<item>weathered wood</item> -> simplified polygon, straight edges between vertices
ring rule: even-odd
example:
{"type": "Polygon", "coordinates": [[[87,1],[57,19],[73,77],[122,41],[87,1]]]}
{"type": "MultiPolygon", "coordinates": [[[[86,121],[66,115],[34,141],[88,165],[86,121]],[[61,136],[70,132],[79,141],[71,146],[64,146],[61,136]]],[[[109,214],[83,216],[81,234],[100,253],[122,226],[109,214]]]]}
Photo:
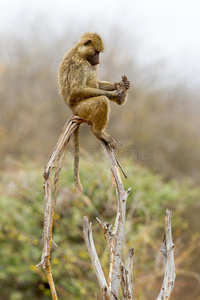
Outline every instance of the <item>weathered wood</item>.
{"type": "Polygon", "coordinates": [[[52,239],[52,232],[54,217],[55,210],[57,198],[59,177],[60,172],[62,165],[62,161],[64,157],[67,146],[72,135],[75,129],[83,122],[88,123],[87,121],[81,118],[77,117],[71,117],[65,124],[61,132],[61,134],[53,150],[50,155],[49,159],[44,169],[43,177],[44,179],[43,187],[44,193],[44,211],[43,234],[43,248],[41,260],[37,267],[41,265],[45,269],[53,300],[58,300],[57,295],[52,274],[51,272],[50,259],[51,248],[52,242],[55,244],[52,239]],[[54,195],[52,199],[51,177],[51,173],[54,168],[57,162],[57,165],[54,177],[54,195]]]}
{"type": "Polygon", "coordinates": [[[95,247],[93,240],[92,233],[92,226],[91,222],[89,225],[89,221],[87,217],[84,217],[83,224],[83,232],[86,244],[86,246],[90,255],[91,261],[96,275],[100,286],[103,292],[104,298],[107,299],[111,299],[115,300],[115,299],[112,295],[109,289],[100,263],[95,247]]]}
{"type": "MultiPolygon", "coordinates": [[[[97,217],[97,220],[103,231],[110,255],[110,264],[108,280],[106,281],[95,247],[93,240],[91,224],[86,216],[84,217],[83,226],[83,231],[87,248],[89,252],[94,270],[96,274],[99,284],[102,290],[104,300],[119,300],[118,296],[120,285],[121,284],[123,300],[133,300],[133,257],[134,251],[132,248],[129,253],[128,266],[124,265],[121,258],[121,253],[123,240],[126,211],[126,201],[130,192],[130,188],[125,192],[119,171],[119,167],[125,177],[127,177],[110,146],[103,141],[99,139],[109,161],[113,180],[115,185],[118,202],[117,212],[114,227],[108,223],[102,223],[97,217]]],[[[78,117],[71,117],[66,123],[45,167],[43,175],[44,179],[43,190],[44,188],[44,214],[43,237],[43,248],[41,260],[37,266],[42,265],[46,272],[52,295],[53,300],[58,299],[52,275],[50,263],[51,246],[54,242],[52,238],[52,232],[58,189],[59,176],[67,146],[73,133],[83,122],[89,124],[86,120],[78,117]],[[51,186],[51,174],[56,165],[53,194],[51,186]]],[[[172,241],[171,226],[171,212],[167,210],[165,218],[165,230],[163,243],[160,251],[163,253],[165,268],[165,272],[163,284],[157,300],[168,300],[174,287],[175,275],[175,269],[173,251],[174,253],[174,245],[172,241]]]]}
{"type": "MultiPolygon", "coordinates": [[[[112,231],[112,225],[108,223],[102,223],[97,217],[97,220],[101,227],[103,231],[106,240],[110,255],[110,262],[109,275],[107,283],[107,291],[110,291],[111,296],[107,295],[109,299],[118,299],[118,295],[120,286],[121,278],[125,278],[123,277],[125,270],[122,266],[121,253],[123,241],[125,220],[126,212],[126,201],[131,189],[125,192],[118,167],[122,170],[123,174],[125,174],[118,161],[116,158],[114,153],[110,146],[106,144],[101,140],[100,141],[102,146],[106,154],[109,161],[111,170],[115,185],[117,195],[118,203],[117,215],[115,221],[115,225],[112,231]]],[[[130,297],[124,299],[132,299],[132,278],[132,273],[130,277],[129,271],[130,273],[132,269],[133,256],[131,256],[129,263],[128,275],[126,278],[126,290],[129,290],[130,297]]],[[[97,279],[99,275],[96,269],[94,268],[97,277],[97,279]]],[[[86,243],[89,253],[92,251],[86,243]]],[[[95,253],[89,255],[92,257],[95,257],[95,253]]]]}
{"type": "Polygon", "coordinates": [[[128,264],[126,268],[122,262],[121,271],[121,285],[123,297],[124,300],[132,300],[133,298],[132,291],[133,293],[133,270],[134,254],[134,250],[132,247],[129,252],[128,264]]]}
{"type": "Polygon", "coordinates": [[[159,294],[157,298],[157,300],[164,300],[169,299],[174,287],[176,274],[175,273],[174,252],[174,245],[172,239],[171,224],[172,212],[168,210],[166,210],[165,219],[164,233],[164,237],[162,246],[160,250],[163,254],[164,263],[165,267],[165,271],[163,283],[159,294]]]}
{"type": "MultiPolygon", "coordinates": [[[[55,210],[57,198],[59,177],[60,172],[62,165],[62,161],[64,157],[67,146],[72,135],[75,130],[79,127],[81,123],[86,123],[90,125],[88,121],[83,119],[76,116],[73,116],[66,122],[62,130],[59,138],[52,152],[51,153],[48,161],[44,168],[43,179],[44,177],[43,191],[44,189],[44,212],[43,235],[43,248],[41,260],[37,266],[42,265],[46,272],[52,295],[52,299],[57,299],[55,287],[51,271],[50,262],[50,257],[52,241],[55,244],[52,239],[52,232],[54,217],[55,210]],[[52,198],[51,178],[51,174],[57,163],[57,165],[54,177],[54,185],[53,196],[52,198]]],[[[102,288],[104,295],[105,299],[109,297],[113,297],[106,284],[102,288]]],[[[111,154],[115,159],[115,163],[119,165],[123,173],[125,174],[122,168],[119,163],[116,159],[114,153],[111,154]]]]}
{"type": "Polygon", "coordinates": [[[112,232],[110,231],[107,232],[107,239],[109,239],[109,244],[108,242],[109,247],[110,257],[110,265],[108,281],[108,285],[113,294],[116,296],[118,295],[120,284],[121,278],[120,274],[121,264],[121,251],[123,242],[124,230],[126,211],[126,201],[128,196],[130,192],[130,188],[126,193],[124,188],[119,171],[118,167],[118,163],[113,151],[108,145],[101,141],[103,147],[109,161],[111,170],[114,178],[118,202],[117,216],[116,216],[114,228],[112,232]]]}

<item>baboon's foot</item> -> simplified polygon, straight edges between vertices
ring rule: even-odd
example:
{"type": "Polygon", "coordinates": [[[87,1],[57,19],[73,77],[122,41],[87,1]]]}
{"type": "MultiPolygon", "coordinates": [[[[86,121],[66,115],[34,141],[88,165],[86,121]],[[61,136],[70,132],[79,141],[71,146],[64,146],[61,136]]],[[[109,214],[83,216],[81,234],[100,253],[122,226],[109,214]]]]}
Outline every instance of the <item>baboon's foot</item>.
{"type": "Polygon", "coordinates": [[[122,75],[122,80],[118,83],[117,84],[117,88],[120,92],[121,90],[121,95],[118,100],[117,103],[120,105],[124,103],[126,99],[127,90],[129,89],[130,85],[130,83],[125,75],[123,77],[122,75]]]}
{"type": "Polygon", "coordinates": [[[111,148],[116,149],[117,147],[116,141],[110,136],[104,137],[106,136],[102,136],[101,139],[105,142],[110,145],[111,148]]]}
{"type": "Polygon", "coordinates": [[[130,82],[127,77],[128,76],[123,75],[125,76],[122,76],[122,80],[121,83],[123,83],[127,91],[130,87],[130,82]]]}
{"type": "Polygon", "coordinates": [[[97,138],[102,139],[105,143],[110,145],[111,148],[116,149],[117,147],[116,141],[104,131],[103,131],[99,133],[93,132],[97,138]]]}

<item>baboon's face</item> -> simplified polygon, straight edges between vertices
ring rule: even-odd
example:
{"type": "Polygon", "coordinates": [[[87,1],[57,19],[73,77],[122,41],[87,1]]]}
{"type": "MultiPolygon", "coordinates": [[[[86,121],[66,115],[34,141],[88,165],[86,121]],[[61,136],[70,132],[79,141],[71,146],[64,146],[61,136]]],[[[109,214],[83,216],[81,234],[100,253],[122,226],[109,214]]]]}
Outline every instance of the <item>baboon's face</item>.
{"type": "Polygon", "coordinates": [[[95,65],[99,64],[99,54],[104,50],[103,45],[103,43],[100,37],[96,34],[86,33],[81,39],[79,43],[79,47],[78,50],[81,56],[85,58],[91,65],[95,65]]]}
{"type": "Polygon", "coordinates": [[[99,56],[100,52],[96,50],[95,49],[95,53],[91,55],[89,55],[87,56],[87,60],[91,65],[95,65],[99,64],[99,56]]]}

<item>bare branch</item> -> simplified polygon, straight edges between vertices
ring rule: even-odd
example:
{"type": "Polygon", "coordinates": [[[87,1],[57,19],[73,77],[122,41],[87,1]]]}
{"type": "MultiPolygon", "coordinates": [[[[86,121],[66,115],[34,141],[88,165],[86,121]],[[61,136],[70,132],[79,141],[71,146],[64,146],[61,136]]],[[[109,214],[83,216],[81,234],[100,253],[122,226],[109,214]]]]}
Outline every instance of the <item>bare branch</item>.
{"type": "Polygon", "coordinates": [[[157,300],[168,300],[173,290],[175,281],[176,274],[175,273],[174,252],[174,245],[172,241],[171,223],[172,213],[171,211],[167,210],[166,209],[165,220],[164,237],[162,246],[160,250],[163,254],[164,263],[165,267],[165,273],[163,283],[159,294],[157,298],[157,300]]]}
{"type": "MultiPolygon", "coordinates": [[[[129,273],[133,271],[133,250],[130,251],[128,268],[121,268],[122,264],[121,259],[121,255],[122,245],[124,233],[125,217],[126,213],[126,201],[128,196],[130,192],[130,188],[127,192],[125,192],[118,168],[119,166],[121,169],[123,174],[126,176],[123,170],[115,156],[114,152],[109,145],[100,140],[101,143],[108,158],[110,164],[111,170],[115,185],[118,201],[118,205],[117,214],[113,231],[112,230],[112,225],[109,223],[102,223],[97,217],[97,220],[103,231],[108,247],[110,255],[110,267],[109,271],[108,284],[106,282],[106,289],[102,286],[102,283],[98,277],[106,279],[103,274],[99,275],[100,271],[103,272],[100,268],[99,258],[96,264],[97,257],[95,261],[96,253],[94,247],[91,247],[91,245],[86,239],[86,245],[88,249],[97,278],[101,287],[104,292],[103,293],[105,299],[118,299],[118,295],[121,279],[120,277],[125,278],[126,282],[125,282],[127,294],[131,295],[127,299],[132,299],[132,274],[129,273]],[[122,276],[127,272],[127,277],[126,275],[122,276]],[[121,269],[125,270],[122,273],[121,269]],[[105,297],[105,290],[107,294],[105,297]],[[108,293],[109,290],[110,296],[108,293]]],[[[89,237],[84,233],[85,239],[89,237]]],[[[84,231],[85,231],[85,224],[84,226],[84,231]]],[[[92,240],[92,234],[91,237],[92,240]]]]}
{"type": "Polygon", "coordinates": [[[91,222],[89,225],[89,221],[87,217],[84,217],[83,224],[83,232],[87,248],[90,255],[91,261],[98,280],[100,286],[103,292],[104,298],[107,299],[114,299],[109,289],[102,269],[101,266],[95,247],[92,235],[92,233],[91,222]]]}
{"type": "Polygon", "coordinates": [[[131,291],[133,290],[133,272],[134,256],[134,250],[132,247],[129,252],[128,264],[127,269],[128,267],[129,276],[128,280],[130,285],[131,291]]]}
{"type": "Polygon", "coordinates": [[[130,192],[130,188],[127,192],[125,192],[121,178],[118,168],[119,164],[112,149],[108,145],[101,141],[101,143],[108,158],[113,176],[114,177],[117,195],[118,201],[118,205],[117,214],[113,231],[111,233],[111,227],[106,224],[100,224],[104,232],[105,237],[109,248],[110,256],[110,267],[108,281],[108,285],[113,294],[117,297],[120,285],[121,278],[120,273],[121,275],[121,252],[123,240],[126,210],[126,201],[128,196],[130,192]]]}
{"type": "Polygon", "coordinates": [[[65,154],[66,148],[72,135],[74,131],[80,124],[84,122],[90,124],[85,120],[78,117],[71,117],[66,123],[63,128],[60,136],[57,142],[55,147],[52,152],[46,165],[44,168],[44,174],[43,172],[44,182],[43,186],[44,192],[44,214],[43,237],[43,250],[41,260],[37,267],[42,265],[46,272],[47,277],[50,287],[52,295],[52,299],[57,300],[57,296],[55,287],[51,271],[50,262],[50,257],[51,247],[52,241],[54,245],[55,244],[52,238],[52,232],[54,217],[55,210],[57,198],[59,177],[63,159],[65,154]],[[51,172],[55,166],[54,163],[57,163],[56,171],[54,177],[54,196],[52,201],[51,176],[51,172]]]}
{"type": "Polygon", "coordinates": [[[134,250],[135,249],[131,248],[129,254],[128,264],[127,268],[122,262],[121,269],[121,283],[123,298],[123,300],[132,300],[133,298],[132,294],[133,286],[133,268],[134,250]]]}
{"type": "MultiPolygon", "coordinates": [[[[84,217],[84,225],[83,231],[87,248],[89,252],[94,270],[103,293],[103,300],[118,300],[118,293],[121,282],[122,291],[124,300],[133,300],[132,292],[133,286],[133,257],[134,251],[132,248],[129,253],[128,265],[126,266],[122,263],[121,254],[123,240],[126,211],[126,201],[130,192],[130,188],[125,192],[118,168],[119,167],[126,178],[126,175],[123,170],[114,153],[110,146],[100,139],[101,144],[108,158],[116,190],[118,202],[117,214],[113,230],[112,225],[108,223],[102,223],[98,218],[97,220],[103,231],[108,247],[110,255],[110,265],[108,281],[107,283],[93,242],[91,223],[90,225],[87,217],[84,217]]],[[[43,239],[43,250],[41,260],[37,266],[42,265],[45,269],[52,295],[52,299],[58,300],[50,266],[50,258],[51,246],[54,242],[52,239],[52,232],[58,189],[59,176],[67,145],[74,131],[83,122],[90,124],[85,120],[78,117],[71,117],[66,123],[45,167],[43,175],[44,179],[44,216],[43,239]],[[53,196],[52,198],[51,179],[51,173],[56,164],[57,165],[54,177],[54,183],[53,196]]],[[[160,251],[163,253],[165,268],[165,274],[163,284],[157,300],[164,300],[169,298],[174,286],[175,276],[174,255],[173,257],[174,245],[172,241],[171,226],[171,212],[167,210],[165,218],[165,230],[163,243],[160,251]]]]}
{"type": "Polygon", "coordinates": [[[44,176],[44,183],[43,187],[44,191],[44,216],[43,239],[43,251],[41,261],[37,266],[42,265],[45,269],[45,264],[47,259],[49,259],[50,255],[52,235],[53,222],[58,190],[59,174],[61,169],[62,163],[63,158],[65,154],[66,148],[73,133],[76,128],[83,122],[88,123],[87,121],[81,118],[77,117],[71,117],[65,124],[61,132],[61,134],[53,150],[50,155],[49,159],[44,169],[43,178],[44,176]],[[54,197],[52,202],[51,191],[51,172],[54,167],[56,162],[58,162],[54,178],[54,197]]]}

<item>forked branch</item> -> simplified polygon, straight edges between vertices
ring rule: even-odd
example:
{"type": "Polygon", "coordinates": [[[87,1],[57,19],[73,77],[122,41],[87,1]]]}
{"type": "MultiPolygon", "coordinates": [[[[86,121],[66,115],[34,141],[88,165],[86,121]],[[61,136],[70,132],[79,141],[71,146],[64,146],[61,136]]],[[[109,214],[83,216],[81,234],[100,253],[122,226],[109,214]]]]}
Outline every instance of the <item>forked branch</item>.
{"type": "MultiPolygon", "coordinates": [[[[101,227],[109,250],[110,258],[110,264],[108,280],[106,281],[93,241],[91,225],[87,217],[84,217],[83,230],[87,248],[89,252],[94,270],[103,293],[103,300],[118,300],[119,289],[121,284],[123,300],[133,300],[133,258],[134,250],[130,248],[128,263],[126,267],[122,261],[121,254],[124,234],[124,230],[126,211],[126,201],[131,189],[125,190],[120,176],[119,167],[126,178],[126,176],[111,147],[103,141],[99,139],[109,161],[113,179],[114,179],[118,203],[117,213],[114,226],[108,223],[102,223],[98,218],[97,220],[101,227]]],[[[59,177],[63,159],[70,139],[74,131],[84,122],[90,124],[85,120],[78,117],[71,117],[66,123],[45,167],[43,175],[44,179],[44,215],[43,238],[43,250],[41,260],[37,266],[41,265],[44,267],[50,287],[53,300],[58,299],[52,275],[50,263],[50,258],[52,242],[52,231],[57,198],[59,177]],[[51,183],[51,178],[52,170],[56,167],[54,178],[54,188],[52,194],[51,183]]],[[[172,241],[171,226],[171,212],[167,210],[165,218],[165,227],[163,244],[160,251],[163,253],[165,268],[165,274],[163,284],[157,300],[168,300],[174,287],[175,273],[174,256],[173,258],[174,246],[172,241]]]]}
{"type": "MultiPolygon", "coordinates": [[[[57,198],[59,177],[60,172],[62,165],[62,161],[64,157],[68,143],[74,131],[79,127],[81,123],[86,123],[90,125],[90,123],[84,119],[74,116],[69,119],[65,124],[63,128],[60,136],[54,148],[44,169],[43,177],[44,179],[43,190],[44,188],[44,208],[43,243],[43,248],[41,260],[37,266],[42,265],[46,272],[52,295],[52,298],[56,300],[57,296],[55,287],[51,271],[50,260],[51,247],[53,242],[52,237],[52,232],[54,217],[55,210],[57,198]],[[53,194],[52,196],[51,179],[52,170],[56,167],[54,178],[54,187],[53,194]]],[[[111,156],[115,157],[114,152],[111,156]]],[[[116,159],[116,161],[119,166],[119,163],[116,159]]],[[[105,293],[106,288],[103,292],[105,293]]]]}
{"type": "MultiPolygon", "coordinates": [[[[104,292],[105,299],[118,299],[118,294],[120,286],[121,278],[123,275],[125,270],[122,266],[121,253],[123,243],[126,208],[126,201],[131,189],[126,190],[125,192],[122,182],[118,167],[119,163],[116,158],[114,153],[110,146],[106,144],[101,140],[100,141],[104,149],[109,161],[112,173],[115,183],[118,201],[117,215],[115,221],[115,225],[112,231],[112,225],[108,223],[102,223],[98,218],[97,220],[103,230],[109,251],[110,255],[110,262],[109,275],[107,283],[106,283],[104,275],[100,276],[100,274],[103,274],[101,267],[102,266],[98,267],[97,260],[99,263],[99,260],[93,258],[97,256],[95,248],[93,245],[91,226],[91,224],[87,231],[85,230],[86,226],[86,218],[84,218],[84,235],[86,243],[87,248],[89,252],[96,275],[100,286],[104,292]],[[90,236],[91,243],[87,243],[88,237],[88,233],[90,236]],[[102,285],[102,281],[105,283],[102,285]]],[[[126,280],[126,290],[132,290],[132,279],[131,280],[126,280]]],[[[125,279],[129,278],[130,279],[130,275],[125,279]]]]}
{"type": "MultiPolygon", "coordinates": [[[[112,149],[101,141],[101,143],[105,151],[108,158],[115,183],[118,201],[117,215],[115,221],[114,229],[112,231],[112,225],[109,223],[102,223],[97,217],[97,220],[103,231],[110,255],[110,264],[109,275],[107,283],[105,282],[105,278],[97,256],[92,236],[91,223],[88,229],[91,243],[87,243],[87,235],[85,229],[85,218],[84,221],[84,235],[86,243],[100,287],[106,292],[107,299],[118,299],[118,294],[121,281],[122,292],[123,296],[123,300],[133,300],[133,259],[134,249],[132,248],[129,253],[128,265],[126,268],[121,259],[121,253],[124,231],[126,208],[126,200],[130,192],[130,189],[125,193],[118,168],[118,164],[112,149]],[[104,283],[102,286],[102,277],[104,283]],[[98,264],[94,263],[98,260],[98,264]]],[[[169,299],[174,286],[175,278],[175,268],[173,252],[174,252],[174,245],[172,241],[171,224],[171,212],[166,209],[164,233],[164,238],[161,250],[163,254],[165,267],[165,274],[163,284],[157,300],[164,300],[169,299]]]]}

